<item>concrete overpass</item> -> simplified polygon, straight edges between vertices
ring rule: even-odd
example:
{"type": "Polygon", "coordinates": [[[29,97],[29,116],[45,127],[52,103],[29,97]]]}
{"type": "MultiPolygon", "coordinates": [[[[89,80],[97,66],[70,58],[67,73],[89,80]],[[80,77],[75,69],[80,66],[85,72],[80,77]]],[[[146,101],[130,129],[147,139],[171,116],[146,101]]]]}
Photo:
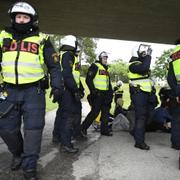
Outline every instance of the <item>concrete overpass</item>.
{"type": "MultiPolygon", "coordinates": [[[[150,1],[144,0],[52,0],[48,1],[40,0],[29,0],[38,10],[41,30],[48,33],[61,34],[73,34],[86,37],[108,38],[126,40],[133,40],[160,43],[166,43],[173,44],[176,39],[180,38],[180,14],[179,10],[180,4],[180,0],[148,0],[150,1]]],[[[0,9],[0,29],[9,23],[7,12],[9,6],[17,0],[1,0],[0,9]]]]}

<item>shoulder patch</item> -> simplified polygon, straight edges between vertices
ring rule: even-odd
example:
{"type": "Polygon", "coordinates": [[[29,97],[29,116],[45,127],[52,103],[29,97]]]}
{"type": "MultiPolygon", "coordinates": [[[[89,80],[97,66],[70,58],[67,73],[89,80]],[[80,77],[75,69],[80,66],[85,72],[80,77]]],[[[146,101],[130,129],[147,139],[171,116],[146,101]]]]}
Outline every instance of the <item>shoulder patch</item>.
{"type": "Polygon", "coordinates": [[[52,54],[52,56],[54,63],[60,62],[59,61],[59,57],[57,53],[53,53],[55,54],[52,54]]]}

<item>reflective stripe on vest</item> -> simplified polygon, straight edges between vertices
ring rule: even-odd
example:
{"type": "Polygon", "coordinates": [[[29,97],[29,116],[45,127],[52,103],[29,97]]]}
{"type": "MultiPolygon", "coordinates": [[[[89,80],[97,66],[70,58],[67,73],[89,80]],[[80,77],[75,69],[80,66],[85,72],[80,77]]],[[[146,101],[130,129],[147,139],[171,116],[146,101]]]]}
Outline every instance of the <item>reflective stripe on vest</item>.
{"type": "Polygon", "coordinates": [[[176,46],[177,47],[173,50],[173,54],[171,55],[173,68],[175,76],[177,81],[180,82],[180,45],[176,46]]]}
{"type": "Polygon", "coordinates": [[[109,72],[99,63],[95,63],[95,64],[98,68],[98,70],[94,79],[93,80],[94,85],[96,89],[103,90],[109,90],[109,72]],[[104,72],[106,73],[101,73],[101,71],[104,72]]]}
{"type": "MultiPolygon", "coordinates": [[[[129,84],[134,87],[138,87],[139,86],[141,90],[147,92],[151,92],[152,90],[152,80],[148,78],[148,75],[142,75],[135,73],[130,72],[130,69],[128,72],[129,84]]],[[[134,63],[142,63],[138,61],[135,61],[131,63],[130,62],[129,66],[134,63]]]]}
{"type": "MultiPolygon", "coordinates": [[[[72,67],[72,71],[73,77],[75,81],[78,88],[80,87],[80,71],[78,58],[75,56],[74,57],[74,62],[72,67]]],[[[62,51],[60,54],[60,63],[63,70],[62,63],[62,58],[63,54],[67,52],[68,51],[62,51]]]]}
{"type": "Polygon", "coordinates": [[[42,44],[43,39],[48,38],[45,34],[41,33],[37,36],[28,37],[19,42],[13,39],[11,34],[6,32],[7,31],[2,31],[0,35],[0,45],[3,49],[2,54],[2,64],[1,62],[2,69],[3,81],[8,83],[17,84],[15,83],[21,84],[25,84],[35,82],[43,78],[44,76],[44,71],[43,67],[44,63],[43,54],[43,50],[44,44],[42,44]],[[6,48],[8,47],[3,48],[3,39],[5,39],[6,38],[10,38],[11,42],[10,47],[6,48]]]}
{"type": "Polygon", "coordinates": [[[180,82],[180,59],[179,59],[172,61],[172,63],[174,71],[175,76],[177,81],[180,82]]]}

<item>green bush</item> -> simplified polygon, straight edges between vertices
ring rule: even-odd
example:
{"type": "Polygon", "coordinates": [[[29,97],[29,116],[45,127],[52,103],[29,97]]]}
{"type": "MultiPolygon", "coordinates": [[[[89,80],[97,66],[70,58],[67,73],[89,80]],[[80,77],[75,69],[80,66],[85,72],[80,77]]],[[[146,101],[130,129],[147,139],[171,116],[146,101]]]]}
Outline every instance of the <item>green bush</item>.
{"type": "Polygon", "coordinates": [[[81,75],[82,77],[86,77],[88,71],[89,65],[81,65],[81,75]]]}
{"type": "Polygon", "coordinates": [[[111,81],[115,81],[120,80],[124,82],[125,83],[129,82],[128,81],[127,68],[128,67],[127,63],[122,62],[124,61],[119,60],[117,61],[113,62],[115,63],[110,64],[110,68],[109,69],[110,73],[111,81]]]}

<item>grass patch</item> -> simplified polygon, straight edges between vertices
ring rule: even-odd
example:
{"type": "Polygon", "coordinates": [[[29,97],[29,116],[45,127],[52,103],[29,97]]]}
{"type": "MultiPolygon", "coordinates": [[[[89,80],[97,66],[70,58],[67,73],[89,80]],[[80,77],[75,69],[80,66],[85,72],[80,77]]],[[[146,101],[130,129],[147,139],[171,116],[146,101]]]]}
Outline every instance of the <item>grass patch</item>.
{"type": "Polygon", "coordinates": [[[52,97],[50,100],[49,96],[51,89],[50,87],[47,91],[46,89],[46,110],[47,112],[57,108],[58,107],[58,103],[53,103],[52,101],[52,97]]]}

